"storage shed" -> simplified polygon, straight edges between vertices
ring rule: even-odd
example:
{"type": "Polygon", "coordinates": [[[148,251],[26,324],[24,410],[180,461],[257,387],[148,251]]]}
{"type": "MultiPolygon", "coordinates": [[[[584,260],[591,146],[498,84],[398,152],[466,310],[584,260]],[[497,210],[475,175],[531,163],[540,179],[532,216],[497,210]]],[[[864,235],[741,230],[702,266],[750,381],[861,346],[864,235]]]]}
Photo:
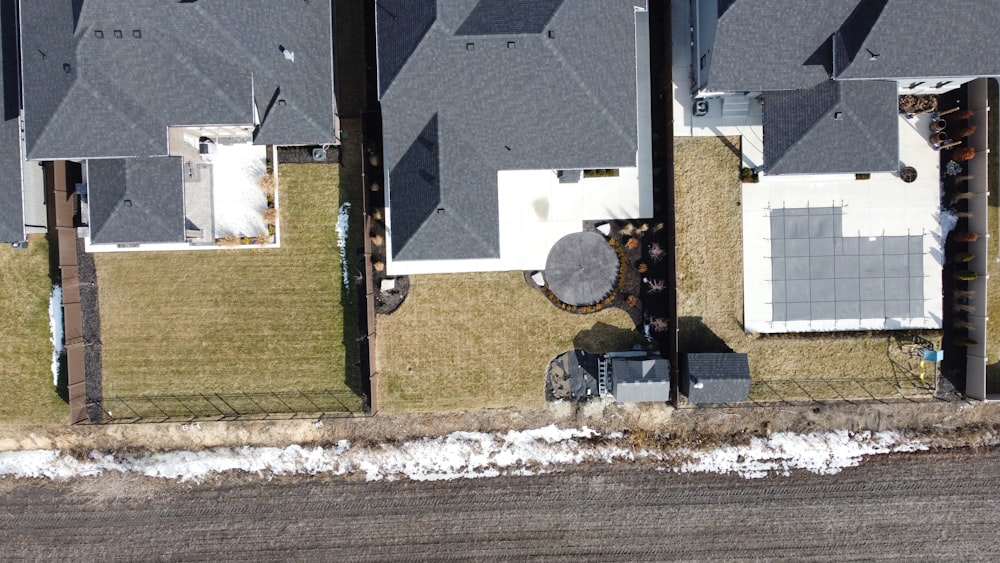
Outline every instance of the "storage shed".
{"type": "Polygon", "coordinates": [[[669,361],[660,357],[651,357],[647,355],[637,356],[608,356],[609,361],[611,385],[609,390],[618,403],[651,402],[665,402],[670,400],[670,365],[669,361]]]}
{"type": "Polygon", "coordinates": [[[687,396],[689,401],[696,404],[715,403],[736,403],[748,401],[751,378],[747,355],[736,353],[688,353],[681,356],[681,391],[687,396]]]}

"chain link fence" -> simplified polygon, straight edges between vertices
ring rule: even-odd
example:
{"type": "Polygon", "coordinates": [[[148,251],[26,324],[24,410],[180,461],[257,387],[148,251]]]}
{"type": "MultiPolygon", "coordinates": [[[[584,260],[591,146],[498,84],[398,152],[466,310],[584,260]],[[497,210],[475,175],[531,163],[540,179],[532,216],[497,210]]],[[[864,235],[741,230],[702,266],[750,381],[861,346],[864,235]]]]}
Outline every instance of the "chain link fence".
{"type": "Polygon", "coordinates": [[[101,403],[92,405],[103,413],[103,420],[95,422],[114,423],[259,420],[338,418],[365,416],[363,407],[365,398],[350,393],[327,390],[254,393],[219,393],[161,396],[105,397],[101,403]]]}

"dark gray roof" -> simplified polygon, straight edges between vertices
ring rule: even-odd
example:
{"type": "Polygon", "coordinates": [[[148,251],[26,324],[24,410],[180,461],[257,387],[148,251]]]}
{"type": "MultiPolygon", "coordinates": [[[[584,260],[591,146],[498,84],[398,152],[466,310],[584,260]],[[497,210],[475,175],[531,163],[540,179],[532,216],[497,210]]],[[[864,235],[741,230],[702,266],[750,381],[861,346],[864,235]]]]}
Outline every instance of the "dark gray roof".
{"type": "Polygon", "coordinates": [[[16,0],[0,0],[0,49],[2,49],[2,70],[0,70],[0,92],[3,96],[0,100],[0,151],[0,242],[16,242],[25,239],[24,227],[20,146],[18,74],[17,69],[17,38],[16,0]]]}
{"type": "Polygon", "coordinates": [[[718,20],[708,79],[705,89],[712,91],[758,91],[809,88],[829,79],[832,73],[832,36],[860,2],[857,0],[826,0],[815,2],[796,0],[731,0],[721,2],[720,7],[725,8],[718,20]]]}
{"type": "Polygon", "coordinates": [[[668,360],[661,358],[629,358],[615,357],[611,359],[612,392],[617,402],[622,403],[657,401],[665,401],[669,400],[670,365],[668,360]]]}
{"type": "Polygon", "coordinates": [[[813,88],[801,90],[768,92],[764,93],[763,132],[765,169],[770,174],[823,173],[861,173],[898,170],[898,106],[895,83],[879,81],[836,82],[828,80],[813,88]]]}
{"type": "Polygon", "coordinates": [[[736,353],[688,353],[681,356],[681,380],[682,390],[692,403],[727,403],[744,402],[748,400],[751,380],[747,355],[736,353]]]}
{"type": "Polygon", "coordinates": [[[497,14],[494,0],[454,0],[435,4],[434,0],[379,0],[376,6],[384,159],[388,175],[389,216],[393,258],[399,260],[494,258],[499,256],[497,170],[610,168],[636,165],[637,127],[635,24],[634,0],[570,0],[542,3],[529,11],[530,21],[518,23],[511,12],[486,23],[483,14],[497,14]],[[429,126],[436,131],[436,143],[429,143],[429,126]],[[456,34],[467,23],[466,29],[480,34],[456,34]],[[546,25],[538,26],[554,9],[546,25]]]}
{"type": "Polygon", "coordinates": [[[138,158],[89,160],[87,164],[87,180],[90,208],[90,233],[92,242],[99,244],[184,242],[185,217],[183,201],[183,173],[181,157],[138,158]]]}
{"type": "Polygon", "coordinates": [[[199,0],[195,2],[169,2],[161,0],[90,0],[86,2],[59,0],[34,0],[22,3],[23,88],[25,93],[25,141],[28,158],[39,159],[167,155],[167,125],[253,125],[255,99],[261,124],[255,140],[259,144],[298,144],[331,142],[335,139],[332,60],[332,13],[330,0],[293,1],[257,0],[199,0]],[[294,63],[286,58],[281,49],[294,53],[294,63]]]}
{"type": "Polygon", "coordinates": [[[1000,21],[996,0],[966,0],[957,4],[938,0],[867,0],[868,7],[864,16],[867,21],[848,23],[836,40],[844,44],[838,47],[838,68],[837,79],[849,79],[994,76],[1000,74],[1000,41],[996,39],[1000,21]]]}

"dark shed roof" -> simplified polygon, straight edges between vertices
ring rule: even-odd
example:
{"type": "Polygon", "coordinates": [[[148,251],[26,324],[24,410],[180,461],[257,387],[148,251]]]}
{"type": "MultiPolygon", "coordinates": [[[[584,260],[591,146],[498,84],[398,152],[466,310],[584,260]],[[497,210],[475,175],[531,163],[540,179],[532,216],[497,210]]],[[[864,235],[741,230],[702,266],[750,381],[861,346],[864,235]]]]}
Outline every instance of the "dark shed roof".
{"type": "Polygon", "coordinates": [[[497,170],[609,168],[635,166],[638,147],[636,80],[636,23],[635,0],[574,0],[504,3],[495,1],[379,0],[376,6],[379,78],[392,255],[397,260],[499,258],[497,170]],[[518,12],[510,7],[526,7],[527,12],[518,12]]]}
{"type": "Polygon", "coordinates": [[[19,90],[17,58],[17,0],[0,0],[0,49],[2,49],[2,70],[0,70],[0,92],[3,96],[0,100],[0,151],[0,242],[16,242],[25,239],[23,208],[19,117],[19,90]]]}
{"type": "Polygon", "coordinates": [[[87,179],[90,208],[90,227],[91,241],[96,244],[184,242],[185,217],[184,213],[182,157],[153,157],[143,158],[92,160],[87,161],[87,179]]]}
{"type": "Polygon", "coordinates": [[[681,389],[692,403],[731,403],[744,402],[748,400],[751,379],[747,355],[736,353],[688,353],[681,356],[681,389]]]}
{"type": "Polygon", "coordinates": [[[765,167],[768,174],[823,173],[845,173],[894,171],[898,169],[898,106],[895,83],[884,81],[860,81],[838,82],[828,80],[813,88],[801,90],[766,92],[764,98],[763,133],[765,167]]]}
{"type": "Polygon", "coordinates": [[[666,359],[657,357],[611,357],[612,393],[618,403],[659,401],[669,401],[670,362],[666,359]]]}
{"type": "Polygon", "coordinates": [[[196,2],[169,2],[161,0],[90,0],[83,2],[60,0],[34,0],[22,3],[23,86],[25,94],[25,144],[29,159],[159,156],[167,154],[167,125],[253,125],[256,112],[261,122],[255,141],[259,144],[294,144],[334,142],[335,138],[332,54],[332,12],[330,0],[200,0],[196,2]]]}

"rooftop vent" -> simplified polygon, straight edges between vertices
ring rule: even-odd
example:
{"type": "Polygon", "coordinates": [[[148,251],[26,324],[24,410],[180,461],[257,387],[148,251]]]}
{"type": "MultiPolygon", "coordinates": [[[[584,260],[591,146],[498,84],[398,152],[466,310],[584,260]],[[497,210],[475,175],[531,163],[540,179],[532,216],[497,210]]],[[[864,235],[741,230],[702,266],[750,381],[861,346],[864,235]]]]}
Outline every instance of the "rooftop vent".
{"type": "Polygon", "coordinates": [[[68,74],[71,72],[72,68],[70,64],[68,63],[64,63],[63,66],[63,71],[68,74]]]}
{"type": "Polygon", "coordinates": [[[125,199],[124,202],[123,201],[125,207],[132,207],[132,201],[129,199],[125,199]]]}
{"type": "Polygon", "coordinates": [[[843,117],[843,113],[838,111],[839,112],[835,112],[833,116],[835,120],[842,120],[843,117]]]}
{"type": "Polygon", "coordinates": [[[140,39],[142,35],[141,34],[141,30],[135,29],[137,30],[133,30],[132,33],[133,38],[140,39]]]}
{"type": "Polygon", "coordinates": [[[285,106],[286,104],[286,100],[284,99],[279,99],[276,103],[280,106],[285,106]]]}
{"type": "Polygon", "coordinates": [[[515,41],[508,41],[507,44],[507,48],[509,49],[513,49],[515,46],[515,41]]]}
{"type": "Polygon", "coordinates": [[[295,58],[294,52],[293,52],[282,45],[279,45],[279,50],[283,55],[285,59],[291,62],[294,62],[295,58]]]}
{"type": "Polygon", "coordinates": [[[554,30],[548,30],[547,33],[548,38],[554,38],[554,30]]]}
{"type": "Polygon", "coordinates": [[[104,33],[103,30],[95,30],[94,32],[94,36],[99,39],[104,37],[104,33]]]}
{"type": "Polygon", "coordinates": [[[470,42],[468,43],[466,43],[466,49],[470,51],[473,51],[475,47],[474,44],[475,43],[470,42]]]}
{"type": "Polygon", "coordinates": [[[115,30],[113,31],[114,37],[119,39],[123,38],[123,32],[120,30],[115,30]]]}
{"type": "Polygon", "coordinates": [[[875,61],[879,58],[879,54],[871,50],[866,48],[866,52],[867,52],[869,56],[869,60],[874,61],[875,61]]]}
{"type": "Polygon", "coordinates": [[[438,207],[436,211],[437,213],[437,214],[441,215],[445,213],[445,208],[441,207],[438,207]]]}

